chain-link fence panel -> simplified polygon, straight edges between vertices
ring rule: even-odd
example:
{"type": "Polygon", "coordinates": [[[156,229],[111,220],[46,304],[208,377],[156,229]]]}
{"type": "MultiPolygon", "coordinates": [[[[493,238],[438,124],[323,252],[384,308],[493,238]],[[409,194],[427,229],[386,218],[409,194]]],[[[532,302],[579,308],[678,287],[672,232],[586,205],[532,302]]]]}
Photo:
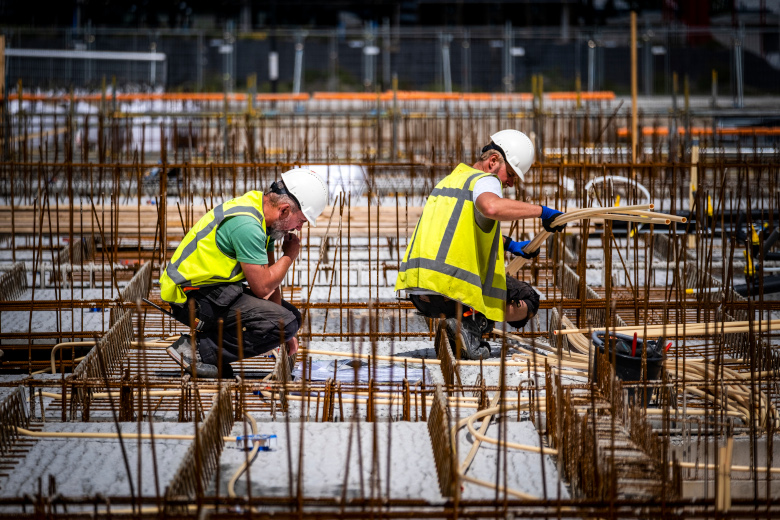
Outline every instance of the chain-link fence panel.
{"type": "MultiPolygon", "coordinates": [[[[610,90],[627,95],[630,85],[629,34],[627,28],[577,29],[565,35],[552,28],[514,28],[509,24],[503,27],[449,28],[401,28],[368,25],[361,29],[268,30],[238,33],[228,25],[224,31],[75,29],[45,30],[3,29],[7,45],[6,73],[10,85],[21,79],[26,89],[98,89],[105,78],[123,90],[161,88],[171,91],[230,91],[247,89],[249,76],[255,76],[257,92],[326,91],[370,92],[390,90],[394,73],[402,90],[470,92],[529,92],[535,75],[542,77],[544,91],[572,91],[579,76],[583,90],[610,90]],[[274,52],[277,57],[273,68],[269,63],[274,52]]],[[[672,94],[675,74],[678,78],[678,92],[682,93],[686,77],[690,94],[732,95],[736,102],[745,94],[775,93],[780,80],[780,31],[776,28],[713,28],[694,30],[678,27],[642,27],[638,33],[638,78],[640,95],[672,94]]]]}

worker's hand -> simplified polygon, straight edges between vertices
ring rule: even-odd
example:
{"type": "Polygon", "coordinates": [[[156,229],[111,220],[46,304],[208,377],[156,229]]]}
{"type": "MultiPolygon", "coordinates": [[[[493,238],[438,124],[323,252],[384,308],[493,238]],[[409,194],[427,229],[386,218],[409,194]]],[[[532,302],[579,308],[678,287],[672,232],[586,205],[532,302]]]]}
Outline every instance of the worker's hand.
{"type": "Polygon", "coordinates": [[[289,356],[293,356],[297,353],[299,345],[296,337],[292,338],[286,342],[286,344],[288,348],[288,354],[289,356]]]}
{"type": "Polygon", "coordinates": [[[553,226],[552,223],[559,215],[563,214],[563,212],[541,205],[542,210],[541,217],[543,226],[548,232],[560,232],[565,228],[567,224],[565,224],[558,226],[553,226]]]}
{"type": "Polygon", "coordinates": [[[523,250],[530,242],[530,240],[526,241],[517,242],[510,239],[506,246],[506,250],[516,256],[520,256],[527,259],[531,259],[537,257],[539,254],[539,249],[533,252],[528,253],[523,250]]]}
{"type": "Polygon", "coordinates": [[[297,235],[291,233],[287,233],[284,238],[284,241],[282,245],[283,254],[289,257],[294,261],[297,257],[299,253],[300,249],[300,240],[297,235]]]}

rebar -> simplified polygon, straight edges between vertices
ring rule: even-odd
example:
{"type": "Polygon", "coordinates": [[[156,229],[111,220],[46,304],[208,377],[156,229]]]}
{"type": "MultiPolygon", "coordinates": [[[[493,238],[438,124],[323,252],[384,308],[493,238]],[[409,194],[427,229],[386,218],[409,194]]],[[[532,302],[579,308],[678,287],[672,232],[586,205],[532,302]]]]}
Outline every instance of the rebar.
{"type": "MultiPolygon", "coordinates": [[[[224,436],[228,435],[233,427],[234,419],[230,390],[226,387],[222,387],[214,398],[212,406],[203,422],[198,428],[198,432],[193,442],[188,449],[168,487],[166,494],[166,502],[177,499],[201,499],[204,495],[204,491],[208,486],[219,464],[220,455],[224,446],[224,436]]],[[[170,512],[182,512],[187,510],[172,506],[170,512]]]]}

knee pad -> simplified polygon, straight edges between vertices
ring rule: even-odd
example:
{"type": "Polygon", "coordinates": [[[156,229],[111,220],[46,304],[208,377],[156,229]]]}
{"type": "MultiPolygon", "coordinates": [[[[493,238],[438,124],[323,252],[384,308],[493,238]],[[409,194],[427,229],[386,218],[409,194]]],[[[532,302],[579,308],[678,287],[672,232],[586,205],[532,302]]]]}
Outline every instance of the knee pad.
{"type": "Polygon", "coordinates": [[[518,281],[516,283],[508,284],[508,300],[510,303],[523,301],[528,309],[528,314],[525,319],[512,322],[508,322],[508,324],[519,329],[525,327],[530,319],[537,314],[539,307],[539,295],[528,282],[518,281]]]}
{"type": "Polygon", "coordinates": [[[530,314],[529,316],[522,320],[507,322],[510,325],[515,328],[520,329],[524,328],[530,320],[532,316],[530,314]]]}

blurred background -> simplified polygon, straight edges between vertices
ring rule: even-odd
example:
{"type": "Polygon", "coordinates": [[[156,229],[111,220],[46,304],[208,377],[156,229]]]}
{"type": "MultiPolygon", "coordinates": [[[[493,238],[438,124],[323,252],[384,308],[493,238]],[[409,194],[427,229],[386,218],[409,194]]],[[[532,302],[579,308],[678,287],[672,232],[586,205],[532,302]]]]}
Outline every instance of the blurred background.
{"type": "Polygon", "coordinates": [[[744,95],[777,94],[780,83],[780,0],[643,0],[587,0],[486,2],[481,0],[328,1],[184,0],[77,0],[41,3],[18,0],[0,0],[0,29],[6,38],[6,70],[9,87],[21,80],[25,90],[100,89],[104,77],[124,91],[209,92],[274,92],[311,93],[317,91],[370,92],[390,90],[395,73],[399,89],[444,92],[531,92],[534,75],[544,76],[544,91],[575,91],[578,77],[582,91],[614,91],[618,96],[630,93],[629,12],[637,11],[639,96],[668,95],[674,90],[674,74],[687,75],[691,95],[731,96],[738,105],[744,95]]]}

